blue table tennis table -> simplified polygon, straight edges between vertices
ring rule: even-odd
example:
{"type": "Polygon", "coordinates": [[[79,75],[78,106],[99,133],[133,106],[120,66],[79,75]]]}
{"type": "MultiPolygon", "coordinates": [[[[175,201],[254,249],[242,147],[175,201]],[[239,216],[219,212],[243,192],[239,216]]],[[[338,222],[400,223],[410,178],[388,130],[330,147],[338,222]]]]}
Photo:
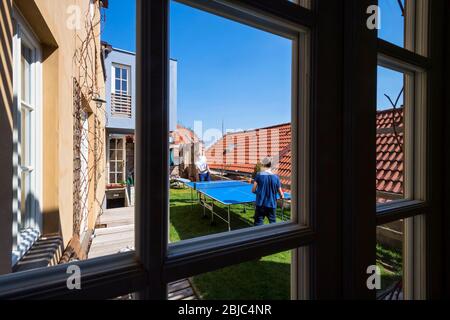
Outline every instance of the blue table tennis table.
{"type": "MultiPolygon", "coordinates": [[[[229,231],[231,231],[231,221],[230,216],[231,210],[231,206],[236,205],[244,205],[244,211],[246,204],[254,204],[256,201],[256,195],[252,191],[252,185],[248,183],[240,181],[213,181],[211,182],[185,182],[185,184],[191,191],[191,199],[193,203],[194,201],[193,193],[196,192],[198,201],[202,205],[204,217],[206,214],[206,208],[211,212],[211,222],[214,222],[214,215],[228,224],[229,231]],[[216,212],[214,210],[214,204],[215,202],[219,203],[227,207],[227,219],[224,218],[216,212]]],[[[291,200],[291,196],[289,193],[285,193],[285,200],[291,200]]],[[[284,199],[282,202],[282,220],[284,220],[284,199]]]]}

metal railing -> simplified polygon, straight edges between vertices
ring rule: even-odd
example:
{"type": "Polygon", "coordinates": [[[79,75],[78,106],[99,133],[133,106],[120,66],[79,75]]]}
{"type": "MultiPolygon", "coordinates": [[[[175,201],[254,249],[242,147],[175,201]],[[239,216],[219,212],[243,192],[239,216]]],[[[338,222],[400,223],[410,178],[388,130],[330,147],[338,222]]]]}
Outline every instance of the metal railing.
{"type": "Polygon", "coordinates": [[[132,97],[128,95],[125,95],[112,93],[111,96],[111,112],[112,116],[123,117],[131,118],[132,116],[132,97]]]}

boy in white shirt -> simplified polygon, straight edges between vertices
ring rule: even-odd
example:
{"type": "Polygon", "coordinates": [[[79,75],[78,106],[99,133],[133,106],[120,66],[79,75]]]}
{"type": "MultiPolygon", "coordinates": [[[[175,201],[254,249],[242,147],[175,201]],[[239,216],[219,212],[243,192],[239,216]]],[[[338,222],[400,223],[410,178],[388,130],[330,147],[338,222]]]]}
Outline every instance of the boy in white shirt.
{"type": "Polygon", "coordinates": [[[210,182],[211,180],[209,167],[207,163],[207,158],[204,156],[200,156],[199,160],[196,164],[197,169],[199,177],[199,181],[202,182],[210,182]]]}

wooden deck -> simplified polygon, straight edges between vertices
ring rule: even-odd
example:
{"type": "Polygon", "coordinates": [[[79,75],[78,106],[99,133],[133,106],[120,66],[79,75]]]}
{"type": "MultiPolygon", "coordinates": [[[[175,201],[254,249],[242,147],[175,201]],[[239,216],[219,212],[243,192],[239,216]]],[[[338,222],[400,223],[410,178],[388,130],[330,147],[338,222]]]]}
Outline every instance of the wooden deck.
{"type": "MultiPolygon", "coordinates": [[[[95,231],[89,252],[89,258],[93,258],[111,255],[123,252],[134,250],[134,208],[125,208],[106,210],[99,219],[98,223],[98,227],[95,231]]],[[[185,279],[168,285],[168,296],[169,300],[198,300],[189,280],[185,279]]]]}
{"type": "Polygon", "coordinates": [[[134,208],[119,208],[121,209],[106,210],[100,218],[98,222],[98,227],[95,231],[93,240],[89,252],[89,258],[93,258],[110,255],[125,251],[129,251],[134,249],[134,208]]]}

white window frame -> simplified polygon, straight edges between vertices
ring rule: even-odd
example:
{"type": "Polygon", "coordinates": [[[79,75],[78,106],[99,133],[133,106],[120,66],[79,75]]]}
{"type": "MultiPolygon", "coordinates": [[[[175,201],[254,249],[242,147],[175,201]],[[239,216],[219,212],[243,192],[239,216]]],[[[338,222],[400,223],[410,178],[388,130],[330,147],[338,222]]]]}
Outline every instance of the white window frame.
{"type": "MultiPolygon", "coordinates": [[[[404,199],[384,204],[377,205],[377,211],[381,212],[412,204],[423,203],[427,202],[426,177],[427,104],[427,71],[422,68],[380,54],[378,60],[379,66],[404,74],[404,99],[405,111],[404,126],[405,142],[404,161],[405,165],[404,192],[404,199]]],[[[403,253],[403,294],[405,300],[425,299],[426,287],[425,278],[426,266],[425,261],[426,217],[422,215],[413,216],[404,219],[403,253]]]]}
{"type": "MultiPolygon", "coordinates": [[[[112,65],[112,71],[111,92],[114,94],[118,94],[116,91],[116,80],[119,78],[116,78],[116,69],[127,70],[127,80],[126,78],[127,86],[127,90],[125,95],[127,96],[131,96],[131,66],[114,63],[112,65]]],[[[122,72],[121,75],[120,82],[124,81],[122,77],[122,72]]],[[[124,95],[122,90],[120,95],[124,95]]]]}
{"type": "Polygon", "coordinates": [[[31,28],[22,16],[17,8],[14,8],[13,68],[14,112],[14,128],[13,137],[14,141],[13,162],[14,166],[13,183],[14,190],[13,207],[13,232],[12,265],[14,266],[26,253],[38,239],[42,232],[42,173],[43,169],[42,160],[42,64],[42,51],[38,39],[33,32],[31,28]],[[21,144],[19,132],[21,127],[22,108],[27,108],[30,112],[30,133],[27,139],[30,143],[30,154],[29,165],[26,169],[30,171],[31,179],[30,188],[29,192],[33,194],[35,200],[33,208],[28,217],[24,227],[20,227],[21,221],[21,170],[25,169],[20,164],[21,144]],[[22,82],[21,64],[22,50],[22,45],[25,45],[33,50],[33,62],[31,66],[31,84],[30,103],[26,103],[22,102],[21,82],[22,82]]]}
{"type": "MultiPolygon", "coordinates": [[[[414,214],[414,207],[418,205],[427,205],[427,200],[427,152],[428,130],[427,126],[428,102],[428,72],[427,68],[409,62],[400,57],[395,57],[388,54],[378,52],[378,65],[404,74],[404,105],[409,108],[405,115],[404,122],[405,146],[404,161],[405,165],[404,192],[404,199],[385,204],[377,205],[377,213],[385,215],[400,209],[406,212],[410,210],[412,214],[404,214],[403,258],[403,296],[404,300],[425,299],[427,290],[426,278],[427,267],[426,262],[427,217],[425,211],[421,214],[414,214]]],[[[425,0],[409,0],[409,5],[405,7],[405,46],[400,51],[407,50],[426,58],[428,54],[429,2],[425,0]]]]}
{"type": "Polygon", "coordinates": [[[111,161],[114,161],[117,165],[117,163],[122,162],[123,164],[123,171],[122,169],[123,180],[121,181],[126,181],[126,138],[125,136],[117,135],[110,135],[108,139],[107,165],[108,167],[108,183],[111,184],[120,184],[120,180],[115,182],[111,181],[111,174],[115,174],[115,178],[117,181],[117,176],[120,172],[116,171],[112,172],[111,169],[111,161]],[[117,155],[115,160],[112,160],[110,156],[110,152],[113,150],[118,151],[122,151],[122,160],[117,160],[117,155]],[[118,139],[123,141],[123,146],[122,150],[115,148],[116,149],[111,149],[111,142],[112,140],[116,140],[116,146],[117,148],[117,143],[118,139]]]}
{"type": "MultiPolygon", "coordinates": [[[[176,256],[183,251],[189,251],[193,253],[197,250],[203,250],[214,241],[216,245],[236,241],[243,236],[249,240],[258,238],[263,230],[275,237],[281,231],[288,228],[292,228],[298,232],[302,230],[307,231],[311,226],[311,214],[309,200],[310,165],[309,161],[310,151],[310,109],[311,105],[310,94],[311,58],[310,54],[311,44],[311,32],[307,26],[294,24],[287,21],[259,13],[231,3],[224,4],[222,9],[217,9],[213,6],[203,5],[191,0],[180,1],[193,8],[197,8],[216,15],[257,29],[292,41],[292,77],[291,86],[292,102],[291,106],[292,132],[292,187],[291,191],[293,195],[291,206],[292,217],[290,221],[268,226],[238,230],[182,241],[172,244],[167,244],[166,250],[169,252],[169,256],[176,256]]],[[[291,299],[308,299],[310,290],[309,278],[310,249],[306,246],[292,249],[291,270],[291,299]]],[[[166,215],[167,223],[169,225],[169,214],[166,215]]],[[[301,3],[307,4],[307,1],[301,3]]]]}

